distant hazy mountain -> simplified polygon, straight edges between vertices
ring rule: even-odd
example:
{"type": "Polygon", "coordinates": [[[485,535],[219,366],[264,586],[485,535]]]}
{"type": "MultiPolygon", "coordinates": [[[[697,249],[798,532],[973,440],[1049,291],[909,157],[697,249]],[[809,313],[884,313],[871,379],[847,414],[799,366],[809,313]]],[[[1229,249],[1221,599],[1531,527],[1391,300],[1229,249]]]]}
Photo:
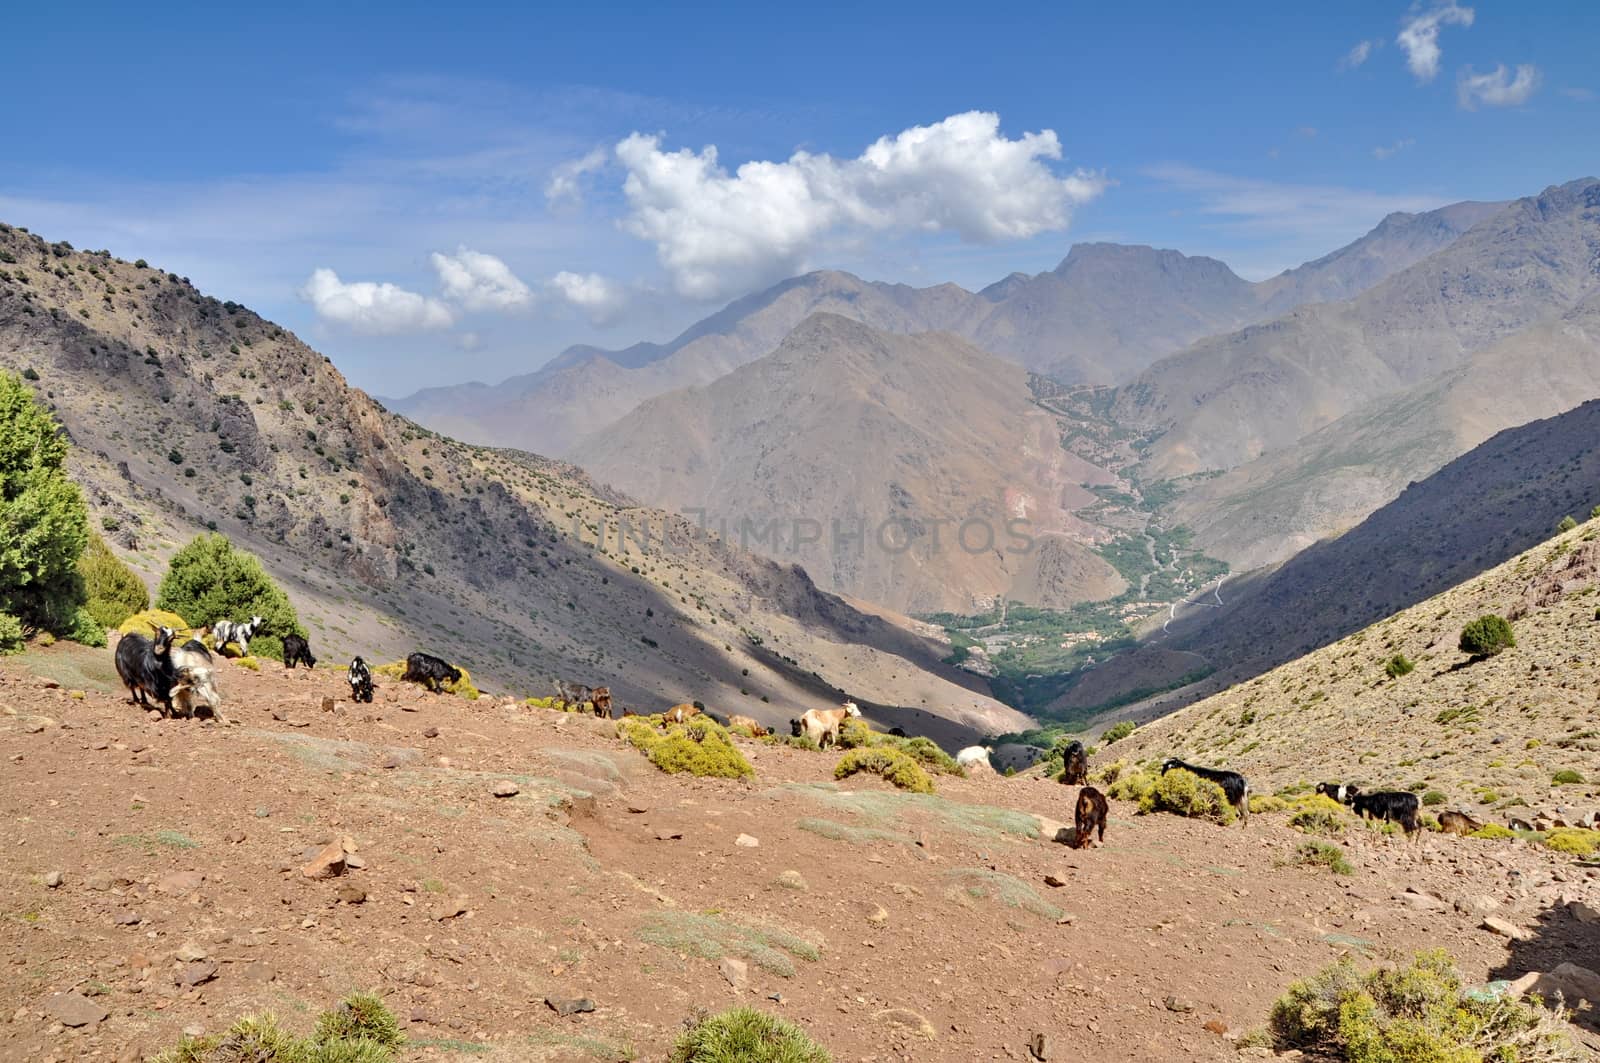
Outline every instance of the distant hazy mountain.
{"type": "Polygon", "coordinates": [[[1059,446],[1056,419],[1032,404],[1026,371],[945,332],[903,336],[832,313],[808,316],[774,351],[704,387],[681,390],[649,400],[615,426],[579,441],[575,456],[597,477],[632,495],[670,509],[705,508],[733,540],[781,560],[801,563],[820,585],[906,611],[974,610],[1000,595],[1027,603],[1058,605],[1116,595],[1124,586],[1116,572],[1071,533],[1088,531],[1060,507],[1064,494],[1093,472],[1059,446]],[[1029,554],[1008,551],[1005,521],[1024,516],[1038,546],[1029,554]],[[796,544],[795,521],[815,521],[816,541],[796,544]],[[866,527],[866,540],[834,540],[834,520],[846,531],[866,527]],[[982,520],[961,544],[957,524],[971,515],[982,520]],[[779,539],[766,539],[764,530],[775,520],[779,539]]]}
{"type": "Polygon", "coordinates": [[[474,442],[516,446],[548,454],[567,455],[575,438],[617,421],[646,398],[710,381],[771,351],[807,314],[833,312],[894,333],[948,330],[1064,383],[1126,381],[1158,359],[1204,337],[1228,332],[1305,301],[1343,297],[1379,280],[1454,239],[1471,219],[1494,208],[1492,204],[1460,204],[1424,215],[1392,215],[1365,237],[1332,255],[1260,284],[1245,282],[1218,260],[1147,247],[1099,243],[1074,246],[1056,269],[1032,276],[1017,272],[975,294],[950,283],[925,289],[866,281],[845,272],[820,270],[737,300],[665,344],[640,343],[616,352],[583,345],[569,348],[540,370],[492,386],[476,383],[429,389],[384,404],[434,429],[474,442]]]}
{"type": "Polygon", "coordinates": [[[1473,353],[1516,332],[1566,314],[1600,285],[1600,182],[1587,179],[1552,188],[1491,215],[1449,245],[1346,302],[1305,305],[1273,321],[1200,342],[1153,365],[1120,392],[1113,413],[1120,421],[1162,431],[1146,462],[1146,475],[1160,477],[1231,468],[1293,443],[1372,402],[1392,396],[1464,364],[1473,353]]]}

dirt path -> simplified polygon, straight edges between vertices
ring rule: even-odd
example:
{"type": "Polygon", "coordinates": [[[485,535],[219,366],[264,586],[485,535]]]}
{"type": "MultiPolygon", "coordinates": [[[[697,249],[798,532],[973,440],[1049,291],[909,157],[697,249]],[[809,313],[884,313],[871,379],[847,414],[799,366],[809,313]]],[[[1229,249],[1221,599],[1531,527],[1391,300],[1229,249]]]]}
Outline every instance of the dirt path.
{"type": "MultiPolygon", "coordinates": [[[[345,693],[339,673],[223,670],[230,726],[146,719],[112,695],[59,688],[0,663],[1,809],[11,824],[0,857],[0,1059],[140,1059],[192,1028],[216,1031],[244,1012],[270,1009],[297,1026],[353,988],[377,988],[407,1025],[413,1059],[660,1060],[686,1016],[745,1002],[800,1022],[841,1061],[1026,1059],[1026,1040],[1044,1031],[1058,1060],[1235,1059],[1231,1036],[1258,1025],[1287,983],[1351,950],[1376,960],[1442,944],[1478,979],[1518,961],[1507,941],[1480,929],[1482,904],[1528,927],[1567,896],[1595,895],[1595,875],[1512,843],[1427,840],[1417,849],[1364,833],[1347,844],[1357,872],[1346,878],[1286,865],[1302,836],[1267,815],[1231,830],[1113,807],[1107,846],[1080,852],[1031,836],[1035,814],[1068,821],[1074,789],[1003,777],[941,781],[939,798],[913,798],[860,779],[832,783],[833,757],[743,743],[759,774],[747,784],[664,776],[613,737],[610,723],[490,701],[471,703],[387,685],[374,706],[321,705],[345,693]],[[299,873],[314,849],[343,838],[363,866],[322,882],[299,873]],[[72,987],[106,1010],[105,1020],[70,1030],[51,1017],[50,996],[72,987]],[[545,1000],[592,999],[594,1011],[559,1017],[545,1000]],[[491,796],[507,780],[518,793],[491,796]]],[[[1545,935],[1546,950],[1578,943],[1545,935]]]]}

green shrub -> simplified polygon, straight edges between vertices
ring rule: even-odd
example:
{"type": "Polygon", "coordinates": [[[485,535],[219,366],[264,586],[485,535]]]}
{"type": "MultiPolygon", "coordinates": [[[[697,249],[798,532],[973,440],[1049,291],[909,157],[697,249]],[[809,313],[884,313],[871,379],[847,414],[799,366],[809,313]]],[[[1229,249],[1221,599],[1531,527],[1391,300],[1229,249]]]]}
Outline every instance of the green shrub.
{"type": "Polygon", "coordinates": [[[1470,833],[1469,837],[1489,840],[1515,838],[1516,833],[1504,826],[1490,823],[1470,833]]]}
{"type": "Polygon", "coordinates": [[[1159,811],[1172,813],[1192,818],[1206,818],[1225,825],[1232,822],[1236,814],[1219,785],[1183,769],[1175,769],[1156,777],[1148,791],[1139,798],[1139,812],[1143,814],[1159,811]]]}
{"type": "Polygon", "coordinates": [[[1552,778],[1552,785],[1572,785],[1585,783],[1584,776],[1572,769],[1564,769],[1555,773],[1552,778]]]}
{"type": "MultiPolygon", "coordinates": [[[[471,700],[477,700],[482,694],[474,684],[469,671],[458,663],[453,665],[460,673],[460,679],[454,682],[446,681],[439,684],[439,690],[471,700]]],[[[372,667],[371,671],[375,674],[398,680],[405,674],[408,665],[402,660],[372,667]]],[[[255,646],[259,639],[251,639],[251,647],[255,646]]],[[[529,704],[534,704],[536,699],[529,699],[529,704]]]]}
{"type": "Polygon", "coordinates": [[[20,620],[7,613],[0,612],[0,655],[9,655],[19,653],[24,649],[24,639],[23,628],[20,620]]]}
{"type": "Polygon", "coordinates": [[[1289,803],[1284,799],[1275,795],[1255,794],[1250,797],[1249,808],[1252,814],[1278,812],[1289,808],[1289,803]]]}
{"type": "Polygon", "coordinates": [[[222,1034],[198,1038],[184,1037],[177,1046],[156,1056],[151,1063],[391,1063],[406,1040],[395,1017],[376,995],[358,994],[345,999],[339,1007],[320,1016],[313,1036],[302,1039],[283,1029],[272,1014],[243,1017],[222,1034]]]}
{"type": "Polygon", "coordinates": [[[1542,844],[1551,850],[1586,858],[1594,856],[1600,849],[1600,831],[1577,828],[1558,828],[1549,832],[1542,840],[1542,844]]]}
{"type": "Polygon", "coordinates": [[[147,609],[123,618],[114,628],[124,634],[139,634],[147,638],[153,638],[157,627],[163,626],[172,628],[181,635],[187,635],[193,630],[183,617],[175,613],[157,609],[147,609]]]}
{"type": "Polygon", "coordinates": [[[1345,857],[1343,849],[1335,844],[1318,841],[1307,841],[1299,846],[1296,852],[1296,863],[1305,866],[1318,866],[1327,868],[1337,875],[1350,875],[1355,870],[1345,857]]]}
{"type": "Polygon", "coordinates": [[[129,616],[145,610],[149,605],[149,595],[144,583],[132,569],[114,554],[102,538],[90,531],[86,547],[78,561],[78,570],[83,582],[87,600],[84,608],[102,628],[114,628],[129,616]]]}
{"type": "Polygon", "coordinates": [[[673,724],[663,733],[637,716],[617,721],[617,734],[641,751],[660,770],[670,773],[686,773],[704,777],[741,778],[754,776],[754,769],[732,741],[727,731],[707,716],[699,715],[682,724],[673,724]]]}
{"type": "Polygon", "coordinates": [[[1447,800],[1447,795],[1440,791],[1436,790],[1429,790],[1422,795],[1421,804],[1424,806],[1435,806],[1444,804],[1447,800]]]}
{"type": "Polygon", "coordinates": [[[0,611],[17,619],[25,627],[71,637],[86,596],[76,563],[88,539],[88,512],[78,487],[69,479],[64,465],[70,447],[56,420],[16,374],[0,370],[0,611]]]}
{"type": "Polygon", "coordinates": [[[305,638],[307,634],[286,594],[275,585],[255,556],[238,549],[222,534],[201,534],[174,555],[160,587],[155,607],[183,615],[193,624],[208,626],[222,620],[243,621],[256,614],[264,617],[264,629],[251,642],[252,653],[282,661],[282,638],[291,633],[305,638]]]}
{"type": "Polygon", "coordinates": [[[1131,735],[1136,730],[1136,725],[1133,721],[1123,720],[1113,725],[1102,733],[1100,741],[1102,745],[1110,744],[1131,735]]]}
{"type": "Polygon", "coordinates": [[[891,748],[859,748],[848,751],[836,766],[834,773],[835,779],[843,779],[860,771],[879,775],[899,789],[917,793],[931,793],[935,790],[932,779],[917,761],[907,753],[891,748]]]}
{"type": "Polygon", "coordinates": [[[1583,1058],[1570,1038],[1564,1014],[1532,1001],[1519,1001],[1465,988],[1448,954],[1440,950],[1419,954],[1407,967],[1360,972],[1349,957],[1307,979],[1294,983],[1273,1007],[1270,1025],[1278,1049],[1296,1048],[1317,1059],[1355,1063],[1549,1063],[1583,1058]]]}
{"type": "Polygon", "coordinates": [[[1415,670],[1415,664],[1403,654],[1397,653],[1385,662],[1385,672],[1391,679],[1397,679],[1415,670]]]}
{"type": "Polygon", "coordinates": [[[900,738],[895,736],[887,736],[885,741],[880,744],[890,745],[910,756],[926,769],[936,773],[964,777],[966,773],[956,761],[936,743],[925,737],[900,738]]]}
{"type": "Polygon", "coordinates": [[[1344,833],[1348,820],[1345,808],[1336,801],[1322,794],[1313,794],[1298,799],[1291,804],[1296,810],[1289,820],[1289,825],[1305,833],[1335,836],[1344,833]]]}
{"type": "Polygon", "coordinates": [[[1514,634],[1510,623],[1499,615],[1487,614],[1467,624],[1462,630],[1459,641],[1459,649],[1475,658],[1494,656],[1505,649],[1515,646],[1514,634]]]}
{"type": "Polygon", "coordinates": [[[873,745],[876,736],[867,722],[863,719],[855,717],[846,717],[842,722],[839,730],[838,745],[843,749],[863,748],[873,745]]]}
{"type": "Polygon", "coordinates": [[[798,1027],[782,1019],[745,1007],[738,1007],[697,1021],[679,1037],[669,1058],[670,1063],[830,1063],[831,1057],[798,1027]]]}
{"type": "MultiPolygon", "coordinates": [[[[260,662],[256,657],[252,656],[235,657],[235,662],[238,666],[243,667],[254,672],[260,672],[260,662]]],[[[235,645],[230,643],[229,646],[235,645]]]]}
{"type": "Polygon", "coordinates": [[[1125,761],[1119,760],[1102,767],[1091,773],[1091,781],[1101,787],[1108,797],[1119,800],[1142,802],[1154,787],[1156,782],[1155,777],[1135,767],[1130,767],[1125,761]]]}
{"type": "Polygon", "coordinates": [[[367,1039],[390,1049],[404,1045],[406,1039],[397,1019],[378,996],[368,993],[358,993],[347,997],[337,1008],[323,1013],[317,1024],[315,1038],[321,1042],[340,1040],[367,1039]]]}
{"type": "Polygon", "coordinates": [[[1577,527],[1577,521],[1570,514],[1563,517],[1556,527],[1557,533],[1564,533],[1573,530],[1577,527]]]}
{"type": "Polygon", "coordinates": [[[64,637],[74,642],[90,647],[103,648],[107,645],[107,631],[105,626],[85,608],[80,608],[75,615],[71,624],[63,633],[64,637]]]}

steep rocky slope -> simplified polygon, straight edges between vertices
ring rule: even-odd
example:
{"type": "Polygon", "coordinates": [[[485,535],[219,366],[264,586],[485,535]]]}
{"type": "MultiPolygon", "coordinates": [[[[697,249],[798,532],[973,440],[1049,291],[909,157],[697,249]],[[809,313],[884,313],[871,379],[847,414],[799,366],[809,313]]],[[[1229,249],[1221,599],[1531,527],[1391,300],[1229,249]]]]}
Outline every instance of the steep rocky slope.
{"type": "Polygon", "coordinates": [[[1055,418],[1033,405],[1023,368],[984,353],[951,334],[898,335],[831,313],[808,316],[773,353],[704,387],[676,392],[648,401],[617,425],[583,440],[577,459],[599,479],[668,509],[705,509],[734,538],[749,524],[748,545],[774,557],[800,562],[822,586],[910,612],[982,609],[999,596],[1027,603],[1056,606],[1113,596],[1125,586],[1113,568],[1088,548],[1095,531],[1064,508],[1080,488],[1083,460],[1061,449],[1055,418]],[[1017,528],[1036,542],[1031,554],[1006,523],[1015,517],[1027,522],[1017,528]]]}
{"type": "Polygon", "coordinates": [[[694,531],[684,519],[642,508],[592,483],[576,468],[522,453],[463,446],[387,412],[347,384],[327,359],[244,307],[205,296],[179,277],[100,253],[79,252],[8,227],[0,234],[0,366],[26,372],[72,434],[72,473],[85,487],[96,520],[153,586],[171,552],[199,530],[214,526],[259,555],[296,601],[323,659],[392,659],[421,647],[462,662],[491,689],[545,691],[552,676],[612,684],[622,700],[646,707],[692,698],[780,722],[798,706],[832,703],[842,688],[864,700],[936,713],[960,728],[1002,727],[1019,717],[982,694],[977,680],[937,665],[944,647],[817,591],[801,570],[769,563],[694,531]],[[622,521],[635,532],[619,544],[622,521]]]}

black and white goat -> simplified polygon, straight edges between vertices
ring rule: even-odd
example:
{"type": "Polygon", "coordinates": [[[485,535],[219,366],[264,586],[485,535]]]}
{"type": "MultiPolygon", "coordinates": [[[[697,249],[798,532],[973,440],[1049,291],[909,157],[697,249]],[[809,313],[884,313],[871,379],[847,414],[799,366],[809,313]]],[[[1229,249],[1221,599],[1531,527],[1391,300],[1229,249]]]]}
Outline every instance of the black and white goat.
{"type": "Polygon", "coordinates": [[[243,623],[226,620],[217,621],[212,628],[213,648],[220,653],[229,642],[238,644],[242,656],[249,656],[249,641],[261,631],[265,624],[264,617],[252,616],[249,621],[243,623]]]}
{"type": "Polygon", "coordinates": [[[1326,796],[1342,804],[1349,805],[1353,799],[1360,791],[1360,787],[1354,784],[1332,783],[1325,782],[1317,784],[1315,792],[1320,795],[1326,796]]]}
{"type": "Polygon", "coordinates": [[[347,673],[347,680],[350,687],[353,701],[371,703],[373,699],[373,684],[370,670],[362,657],[356,655],[350,663],[347,673]]]}
{"type": "Polygon", "coordinates": [[[1394,822],[1402,827],[1407,836],[1415,836],[1421,827],[1419,797],[1414,793],[1403,791],[1374,791],[1376,792],[1355,794],[1348,803],[1356,814],[1363,818],[1394,822]]]}
{"type": "Polygon", "coordinates": [[[1161,766],[1161,773],[1165,774],[1171,770],[1184,770],[1215,783],[1222,789],[1226,798],[1239,814],[1242,823],[1248,823],[1249,805],[1249,787],[1247,779],[1237,772],[1213,769],[1192,765],[1176,758],[1170,758],[1161,766]]]}
{"type": "Polygon", "coordinates": [[[117,672],[130,693],[130,702],[148,709],[152,707],[146,700],[147,696],[159,704],[163,717],[172,714],[172,690],[178,681],[171,654],[171,646],[175,633],[172,628],[161,627],[156,630],[154,641],[136,633],[125,634],[118,642],[113,656],[117,672]]]}
{"type": "Polygon", "coordinates": [[[203,711],[219,722],[224,722],[220,712],[221,699],[215,687],[213,660],[204,643],[197,639],[192,638],[170,650],[170,657],[176,680],[171,692],[176,711],[183,716],[193,718],[203,711]]]}

